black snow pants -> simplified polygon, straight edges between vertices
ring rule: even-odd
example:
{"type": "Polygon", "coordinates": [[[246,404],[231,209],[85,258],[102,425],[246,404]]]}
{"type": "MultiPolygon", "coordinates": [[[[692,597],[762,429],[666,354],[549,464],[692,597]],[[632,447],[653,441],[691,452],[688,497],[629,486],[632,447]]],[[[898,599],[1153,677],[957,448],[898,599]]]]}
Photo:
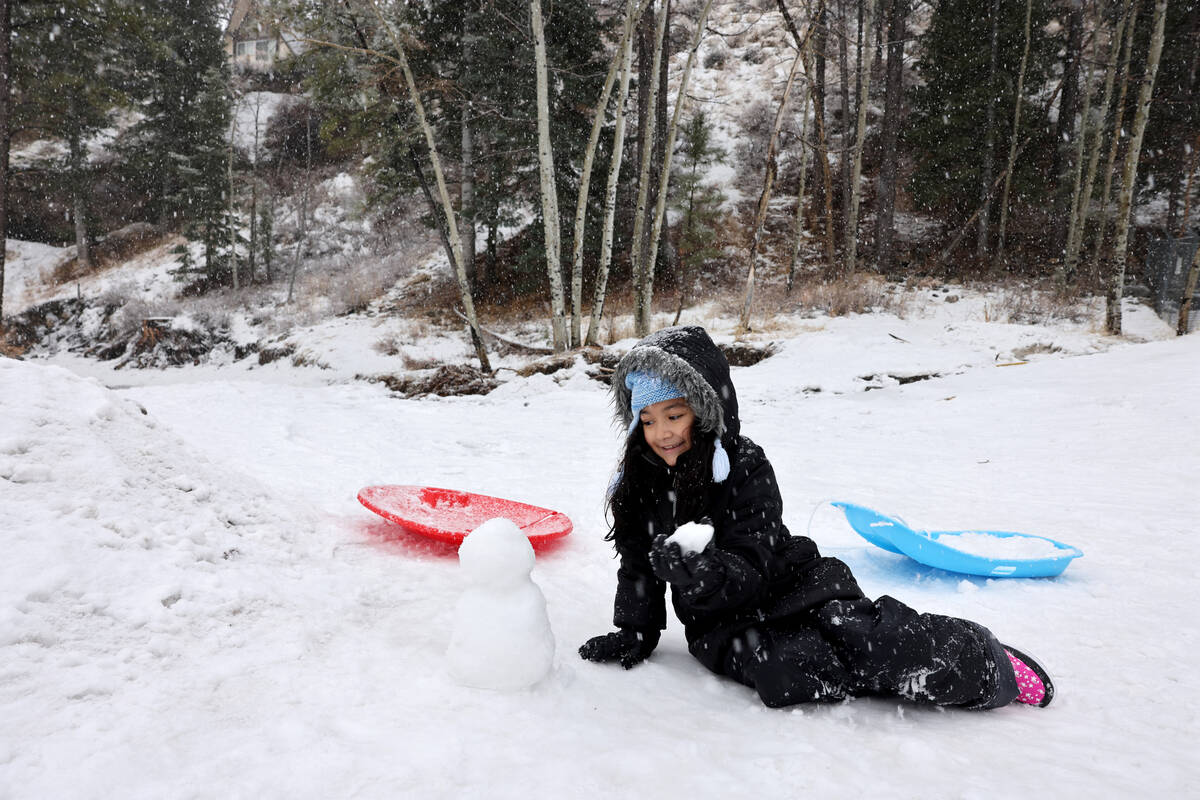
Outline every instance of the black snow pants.
{"type": "Polygon", "coordinates": [[[888,595],[873,601],[867,598],[830,600],[802,615],[756,624],[722,636],[724,641],[695,642],[709,653],[721,653],[710,668],[755,689],[766,706],[779,707],[806,702],[839,700],[849,696],[896,696],[934,704],[981,709],[995,708],[1012,702],[1019,693],[1011,665],[995,635],[981,625],[964,619],[919,613],[888,595]]]}

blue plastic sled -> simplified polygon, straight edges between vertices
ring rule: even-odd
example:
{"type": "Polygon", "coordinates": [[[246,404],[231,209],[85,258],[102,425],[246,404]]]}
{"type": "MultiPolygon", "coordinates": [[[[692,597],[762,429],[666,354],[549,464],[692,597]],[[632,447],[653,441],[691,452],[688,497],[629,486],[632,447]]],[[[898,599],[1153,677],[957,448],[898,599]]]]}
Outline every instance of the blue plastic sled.
{"type": "Polygon", "coordinates": [[[1084,554],[1079,549],[1049,538],[1013,532],[979,530],[957,531],[934,531],[914,530],[900,520],[859,505],[841,501],[831,503],[842,510],[851,526],[864,538],[882,549],[907,556],[923,564],[954,572],[991,577],[1049,577],[1061,574],[1072,560],[1084,554]]]}

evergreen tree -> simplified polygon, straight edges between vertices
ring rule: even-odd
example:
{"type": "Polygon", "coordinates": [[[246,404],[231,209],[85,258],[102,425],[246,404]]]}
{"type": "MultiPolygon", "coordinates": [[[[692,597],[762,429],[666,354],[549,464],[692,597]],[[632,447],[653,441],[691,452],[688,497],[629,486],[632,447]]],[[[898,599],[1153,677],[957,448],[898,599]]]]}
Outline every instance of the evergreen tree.
{"type": "Polygon", "coordinates": [[[78,260],[83,268],[90,266],[89,248],[88,209],[95,174],[88,151],[89,141],[110,123],[116,109],[125,101],[124,86],[126,65],[122,43],[126,8],[116,0],[27,0],[14,6],[12,21],[14,34],[12,54],[13,108],[14,131],[35,131],[40,137],[56,139],[64,143],[64,154],[47,165],[48,170],[71,200],[71,213],[74,219],[78,260]]]}
{"type": "MultiPolygon", "coordinates": [[[[206,280],[220,283],[227,269],[229,219],[226,198],[229,190],[226,164],[230,115],[229,76],[221,38],[219,0],[162,0],[146,6],[140,19],[133,86],[141,101],[142,118],[121,141],[125,178],[139,187],[159,225],[180,228],[191,241],[203,243],[206,280]]],[[[184,272],[195,268],[189,257],[184,272]]]]}
{"type": "MultiPolygon", "coordinates": [[[[409,60],[451,178],[461,187],[459,202],[468,197],[463,181],[473,186],[467,209],[458,208],[459,218],[486,227],[489,242],[494,242],[501,227],[517,222],[519,213],[533,204],[538,195],[535,80],[528,0],[434,0],[406,6],[395,23],[420,45],[410,47],[409,60]]],[[[308,85],[320,110],[323,146],[341,154],[352,152],[371,159],[374,178],[370,200],[379,207],[399,203],[417,186],[408,150],[421,139],[410,117],[410,106],[388,65],[339,49],[316,46],[304,58],[311,68],[308,85]]],[[[548,59],[554,74],[551,89],[552,136],[560,198],[574,198],[577,182],[577,163],[590,129],[589,109],[603,80],[599,24],[587,0],[563,0],[547,7],[546,34],[548,59]]],[[[377,19],[352,4],[314,2],[293,9],[293,19],[315,39],[350,47],[390,51],[377,29],[377,19]]],[[[544,255],[537,237],[530,237],[527,251],[514,263],[536,281],[544,255]]],[[[560,203],[567,214],[574,204],[560,203]]],[[[594,193],[599,203],[602,187],[594,193]]]]}
{"type": "Polygon", "coordinates": [[[713,142],[713,128],[704,111],[699,109],[681,130],[681,140],[678,147],[676,167],[671,183],[674,206],[682,212],[679,228],[678,254],[682,272],[681,284],[686,292],[685,282],[689,272],[720,255],[721,251],[715,244],[717,237],[717,227],[725,197],[720,189],[705,182],[705,168],[715,164],[723,163],[726,155],[724,149],[713,142]]]}
{"type": "MultiPolygon", "coordinates": [[[[981,205],[981,131],[989,117],[989,104],[993,104],[995,142],[1011,142],[1015,89],[1024,43],[1024,3],[993,3],[989,0],[940,0],[935,4],[929,28],[923,36],[917,66],[921,81],[912,92],[912,113],[904,141],[914,152],[916,166],[911,185],[912,196],[922,207],[949,212],[952,221],[962,221],[981,205]],[[996,28],[996,70],[991,80],[991,44],[993,32],[993,9],[1001,15],[996,28]]],[[[1043,95],[1055,44],[1043,32],[1049,17],[1046,0],[1034,0],[1032,15],[1032,39],[1024,82],[1027,113],[1022,114],[1021,138],[1045,129],[1045,112],[1029,99],[1043,95]]],[[[1051,187],[1043,173],[1049,153],[1039,153],[1036,149],[1024,151],[1013,179],[1018,194],[1031,198],[1051,187]]]]}
{"type": "MultiPolygon", "coordinates": [[[[1163,50],[1154,89],[1151,120],[1146,130],[1139,170],[1143,193],[1165,192],[1168,202],[1165,234],[1173,236],[1189,225],[1193,231],[1199,226],[1197,213],[1200,208],[1200,180],[1192,178],[1190,198],[1188,178],[1200,169],[1200,2],[1170,3],[1167,9],[1163,50]],[[1183,219],[1184,209],[1189,211],[1189,219],[1183,219]]],[[[1150,38],[1152,6],[1145,3],[1136,29],[1138,33],[1134,54],[1135,63],[1144,63],[1150,38]]]]}

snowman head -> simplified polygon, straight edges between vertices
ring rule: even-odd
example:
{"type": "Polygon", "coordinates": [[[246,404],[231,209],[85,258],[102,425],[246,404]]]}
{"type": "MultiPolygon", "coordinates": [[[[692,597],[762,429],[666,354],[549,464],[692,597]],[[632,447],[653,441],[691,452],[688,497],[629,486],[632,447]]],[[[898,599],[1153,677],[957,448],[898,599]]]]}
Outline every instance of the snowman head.
{"type": "Polygon", "coordinates": [[[480,586],[501,587],[522,583],[528,579],[535,561],[534,553],[528,538],[513,521],[504,518],[494,518],[483,523],[466,536],[458,551],[461,571],[469,583],[480,586]]]}

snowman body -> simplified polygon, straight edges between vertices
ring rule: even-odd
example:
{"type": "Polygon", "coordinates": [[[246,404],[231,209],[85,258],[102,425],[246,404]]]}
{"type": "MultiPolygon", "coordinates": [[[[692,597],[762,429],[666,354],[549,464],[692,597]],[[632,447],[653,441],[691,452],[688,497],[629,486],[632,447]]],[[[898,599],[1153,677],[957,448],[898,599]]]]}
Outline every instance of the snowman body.
{"type": "Polygon", "coordinates": [[[452,633],[447,655],[451,676],[463,685],[496,690],[516,690],[535,684],[548,674],[552,665],[555,647],[543,593],[531,577],[534,554],[528,539],[512,521],[499,518],[485,522],[468,535],[459,549],[460,568],[465,586],[456,606],[452,633]]]}

